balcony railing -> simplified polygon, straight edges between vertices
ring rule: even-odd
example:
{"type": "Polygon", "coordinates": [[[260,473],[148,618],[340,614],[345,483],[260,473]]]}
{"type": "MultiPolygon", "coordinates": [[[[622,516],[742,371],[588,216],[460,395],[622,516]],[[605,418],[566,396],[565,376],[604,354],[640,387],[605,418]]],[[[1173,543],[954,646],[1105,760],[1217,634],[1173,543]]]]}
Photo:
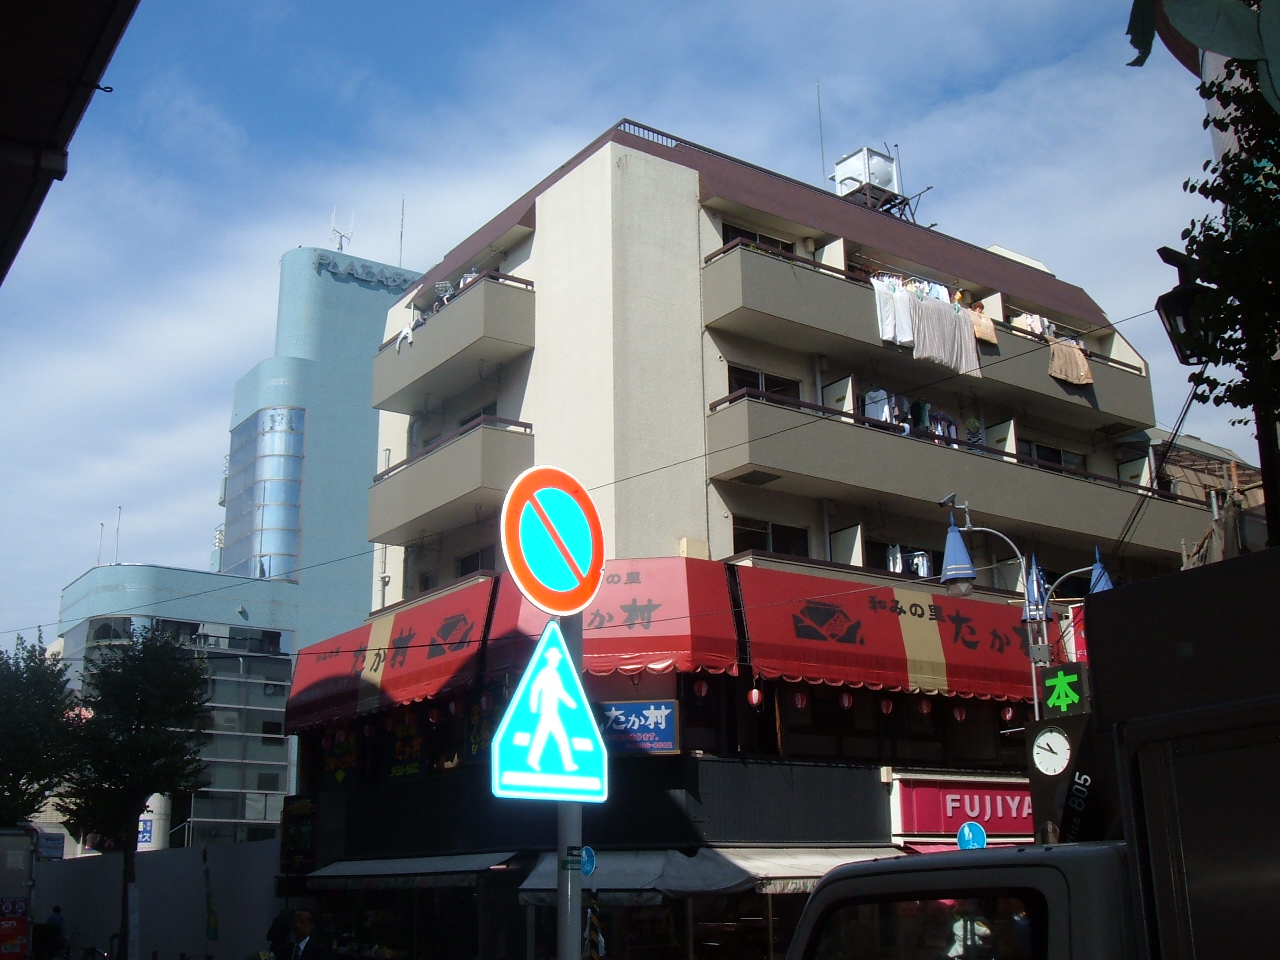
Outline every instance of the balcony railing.
{"type": "MultiPolygon", "coordinates": [[[[423,314],[419,319],[414,328],[425,324],[430,316],[444,306],[455,301],[471,290],[480,286],[481,281],[490,280],[524,287],[529,290],[534,290],[534,283],[529,280],[496,271],[487,271],[472,278],[455,293],[447,298],[441,298],[436,301],[435,309],[423,314]]],[[[379,353],[396,344],[400,337],[401,333],[397,333],[379,346],[379,353]]]]}
{"type": "Polygon", "coordinates": [[[489,415],[482,415],[471,420],[454,430],[435,438],[411,456],[374,475],[372,483],[376,484],[401,471],[420,459],[427,456],[463,436],[479,428],[486,426],[504,427],[510,429],[517,429],[530,435],[534,429],[531,423],[489,415]]]}
{"type": "MultiPolygon", "coordinates": [[[[739,248],[744,249],[805,267],[869,289],[871,285],[866,278],[866,271],[851,271],[833,267],[816,260],[784,251],[744,238],[737,238],[704,257],[704,266],[739,248]]],[[[1141,376],[1145,375],[1144,368],[1083,347],[1082,351],[1087,359],[1108,365],[1141,376]]],[[[1019,328],[1000,318],[991,318],[1001,332],[1033,341],[1047,349],[1049,345],[1049,338],[1019,328]]],[[[1001,362],[1001,357],[979,362],[984,368],[1001,362]]]]}
{"type": "Polygon", "coordinates": [[[744,399],[755,399],[783,407],[809,411],[824,417],[842,420],[857,426],[897,435],[906,438],[1000,459],[1096,483],[1103,484],[1170,501],[1204,507],[1203,501],[1153,487],[1077,469],[958,438],[945,437],[928,431],[880,420],[822,405],[752,388],[742,388],[709,404],[710,413],[744,399]]]}

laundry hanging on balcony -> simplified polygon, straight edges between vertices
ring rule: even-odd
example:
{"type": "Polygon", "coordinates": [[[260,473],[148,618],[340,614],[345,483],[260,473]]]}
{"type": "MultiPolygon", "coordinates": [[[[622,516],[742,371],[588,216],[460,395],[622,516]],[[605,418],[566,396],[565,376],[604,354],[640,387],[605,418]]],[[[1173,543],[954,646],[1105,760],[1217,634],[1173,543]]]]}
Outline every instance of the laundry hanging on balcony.
{"type": "Polygon", "coordinates": [[[982,377],[972,322],[964,309],[957,304],[947,303],[934,298],[914,293],[909,297],[913,328],[915,333],[914,358],[935,362],[967,375],[982,377]]]}
{"type": "Polygon", "coordinates": [[[871,282],[876,296],[876,305],[879,333],[882,340],[909,347],[914,342],[910,302],[913,294],[905,287],[903,278],[890,275],[882,275],[872,278],[871,282]]]}
{"type": "Polygon", "coordinates": [[[999,344],[994,321],[984,313],[983,303],[979,302],[967,311],[973,326],[975,339],[995,345],[999,344]]]}
{"type": "Polygon", "coordinates": [[[1060,339],[1050,334],[1049,376],[1074,385],[1088,385],[1094,382],[1091,370],[1082,348],[1072,340],[1060,339]]]}

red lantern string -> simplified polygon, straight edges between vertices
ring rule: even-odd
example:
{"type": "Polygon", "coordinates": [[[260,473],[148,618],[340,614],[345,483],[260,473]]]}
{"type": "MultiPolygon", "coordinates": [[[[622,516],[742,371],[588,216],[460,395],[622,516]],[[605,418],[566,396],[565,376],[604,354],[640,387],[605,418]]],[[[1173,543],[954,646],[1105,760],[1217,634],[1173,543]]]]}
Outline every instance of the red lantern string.
{"type": "Polygon", "coordinates": [[[695,695],[698,699],[702,699],[706,697],[709,691],[709,685],[706,680],[699,679],[694,682],[694,691],[695,695]]]}
{"type": "Polygon", "coordinates": [[[763,699],[763,693],[758,687],[752,687],[747,694],[748,703],[753,707],[758,708],[762,705],[763,699]]]}
{"type": "Polygon", "coordinates": [[[846,690],[841,692],[839,696],[839,702],[842,709],[847,710],[852,708],[854,699],[852,693],[846,690]]]}
{"type": "Polygon", "coordinates": [[[967,715],[965,707],[960,705],[953,707],[952,714],[957,722],[964,722],[967,715]]]}
{"type": "Polygon", "coordinates": [[[807,705],[807,694],[802,691],[797,691],[792,698],[796,709],[803,710],[807,705]]]}
{"type": "Polygon", "coordinates": [[[887,716],[893,712],[894,704],[892,700],[888,698],[883,698],[879,705],[881,713],[887,716]]]}
{"type": "Polygon", "coordinates": [[[923,715],[929,715],[932,711],[932,701],[927,698],[923,698],[917,701],[917,705],[919,712],[923,715]]]}

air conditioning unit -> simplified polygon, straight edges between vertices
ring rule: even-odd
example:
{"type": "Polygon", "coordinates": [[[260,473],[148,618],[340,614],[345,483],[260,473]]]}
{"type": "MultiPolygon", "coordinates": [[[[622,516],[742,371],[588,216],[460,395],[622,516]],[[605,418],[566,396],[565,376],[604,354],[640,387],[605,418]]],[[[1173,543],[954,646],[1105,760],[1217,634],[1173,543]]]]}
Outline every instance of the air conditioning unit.
{"type": "Polygon", "coordinates": [[[901,189],[898,165],[895,157],[868,147],[841,158],[836,162],[834,175],[830,178],[835,182],[837,195],[844,196],[867,185],[900,195],[901,189]]]}

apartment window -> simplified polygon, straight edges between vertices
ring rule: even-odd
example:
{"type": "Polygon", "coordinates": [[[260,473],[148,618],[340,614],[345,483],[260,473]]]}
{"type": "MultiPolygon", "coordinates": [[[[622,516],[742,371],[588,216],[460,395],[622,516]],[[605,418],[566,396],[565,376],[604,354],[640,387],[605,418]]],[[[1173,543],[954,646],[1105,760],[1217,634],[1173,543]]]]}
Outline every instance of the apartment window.
{"type": "Polygon", "coordinates": [[[435,576],[434,572],[419,572],[417,579],[418,589],[418,593],[425,593],[435,587],[435,576]]]}
{"type": "Polygon", "coordinates": [[[723,241],[726,245],[738,239],[744,240],[759,246],[794,254],[794,243],[726,223],[723,226],[723,241]]]}
{"type": "Polygon", "coordinates": [[[1085,472],[1087,460],[1085,455],[1028,440],[1018,439],[1017,446],[1019,455],[1041,461],[1037,466],[1046,469],[1052,470],[1056,467],[1063,467],[1072,470],[1085,472]]]}
{"type": "Polygon", "coordinates": [[[794,380],[735,365],[729,364],[729,392],[732,393],[742,389],[757,389],[781,397],[800,400],[800,381],[794,380]]]}
{"type": "Polygon", "coordinates": [[[796,527],[748,518],[734,517],[733,523],[734,543],[734,552],[739,553],[751,550],[764,551],[802,557],[809,557],[808,529],[801,527],[796,527]]]}
{"type": "Polygon", "coordinates": [[[497,416],[497,401],[494,400],[477,410],[459,419],[458,426],[461,427],[483,416],[497,416]]]}
{"type": "Polygon", "coordinates": [[[494,545],[489,545],[475,552],[457,558],[456,562],[457,576],[460,578],[481,570],[494,570],[496,557],[494,545]]]}

